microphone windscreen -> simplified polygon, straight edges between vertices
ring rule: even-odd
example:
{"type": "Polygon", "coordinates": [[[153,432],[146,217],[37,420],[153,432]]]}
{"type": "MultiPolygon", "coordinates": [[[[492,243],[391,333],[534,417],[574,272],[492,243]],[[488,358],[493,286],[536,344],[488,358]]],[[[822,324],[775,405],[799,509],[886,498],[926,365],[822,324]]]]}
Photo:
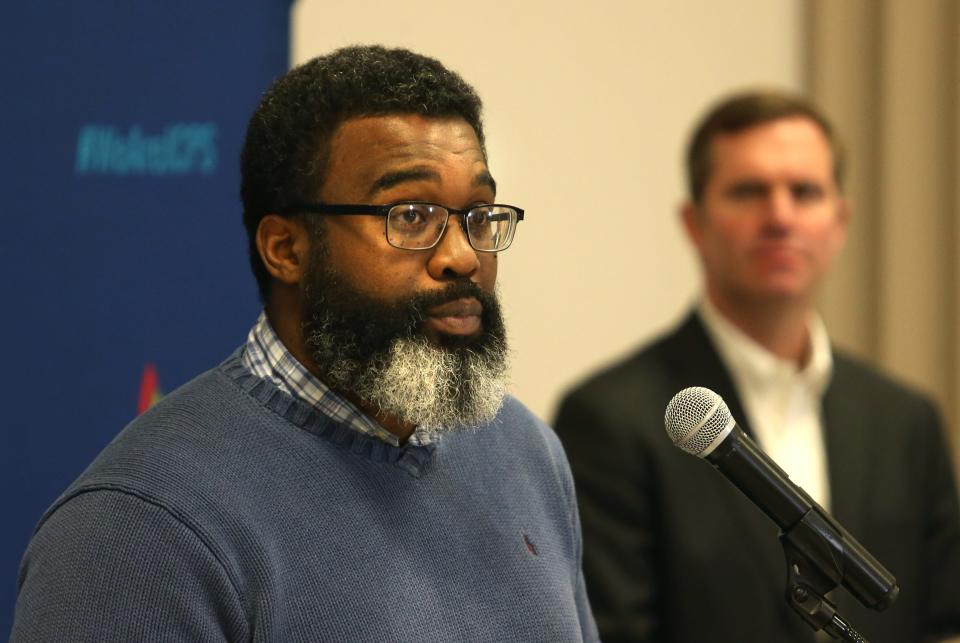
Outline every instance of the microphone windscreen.
{"type": "Polygon", "coordinates": [[[711,390],[703,387],[689,387],[678,392],[669,403],[665,412],[665,428],[672,442],[683,450],[699,457],[706,457],[729,433],[735,424],[728,407],[721,397],[711,390]]]}

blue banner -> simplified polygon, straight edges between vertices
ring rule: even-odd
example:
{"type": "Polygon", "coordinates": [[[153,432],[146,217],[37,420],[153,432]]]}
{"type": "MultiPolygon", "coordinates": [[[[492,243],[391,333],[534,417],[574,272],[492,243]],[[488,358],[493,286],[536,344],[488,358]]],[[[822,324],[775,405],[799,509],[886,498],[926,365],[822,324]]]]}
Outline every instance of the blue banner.
{"type": "Polygon", "coordinates": [[[3,444],[0,448],[0,484],[3,491],[3,527],[0,531],[0,637],[10,632],[20,557],[42,512],[136,413],[163,394],[223,359],[242,342],[259,309],[254,281],[249,273],[239,197],[239,153],[247,120],[263,91],[288,65],[289,0],[137,2],[9,2],[0,13],[0,35],[4,44],[0,171],[2,218],[0,253],[4,275],[0,336],[2,343],[3,444]]]}

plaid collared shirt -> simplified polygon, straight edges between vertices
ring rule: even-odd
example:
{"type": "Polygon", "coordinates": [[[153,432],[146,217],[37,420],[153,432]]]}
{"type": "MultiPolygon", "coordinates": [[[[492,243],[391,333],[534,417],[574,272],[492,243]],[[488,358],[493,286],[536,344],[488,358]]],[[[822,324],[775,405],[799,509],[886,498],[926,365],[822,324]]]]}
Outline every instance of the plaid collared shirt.
{"type": "MultiPolygon", "coordinates": [[[[269,381],[285,392],[315,408],[332,419],[357,431],[377,438],[394,446],[401,446],[398,437],[381,426],[352,403],[334,392],[325,384],[306,369],[288,350],[276,334],[265,313],[261,312],[255,324],[249,332],[241,360],[256,376],[269,381]]],[[[409,438],[408,443],[426,446],[430,441],[430,433],[417,429],[409,438]]]]}

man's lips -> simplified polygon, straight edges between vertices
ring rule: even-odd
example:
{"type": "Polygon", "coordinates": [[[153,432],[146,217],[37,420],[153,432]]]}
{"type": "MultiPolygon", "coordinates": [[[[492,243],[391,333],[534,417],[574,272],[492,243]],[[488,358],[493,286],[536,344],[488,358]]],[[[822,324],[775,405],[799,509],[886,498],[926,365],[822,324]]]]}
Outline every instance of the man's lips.
{"type": "Polygon", "coordinates": [[[758,244],[754,247],[752,252],[754,256],[763,261],[771,261],[777,263],[787,262],[792,264],[801,260],[805,255],[804,249],[796,244],[779,242],[769,242],[758,244]]]}
{"type": "Polygon", "coordinates": [[[473,298],[462,298],[433,307],[427,310],[426,324],[434,331],[456,335],[471,335],[480,331],[482,326],[481,317],[484,308],[479,301],[473,298]]]}

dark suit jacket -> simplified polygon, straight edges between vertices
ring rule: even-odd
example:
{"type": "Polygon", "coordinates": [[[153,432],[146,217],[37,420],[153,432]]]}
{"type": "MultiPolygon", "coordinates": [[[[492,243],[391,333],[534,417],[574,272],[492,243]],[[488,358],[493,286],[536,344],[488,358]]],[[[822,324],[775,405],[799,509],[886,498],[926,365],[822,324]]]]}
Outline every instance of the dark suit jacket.
{"type": "MultiPolygon", "coordinates": [[[[741,428],[751,430],[734,386],[697,316],[692,314],[677,330],[576,388],[563,400],[554,426],[565,445],[575,476],[584,533],[584,567],[591,601],[604,642],[655,641],[662,643],[813,643],[812,631],[785,602],[786,566],[776,526],[709,464],[672,446],[663,426],[664,409],[673,395],[686,386],[706,386],[723,397],[741,428]]],[[[930,635],[960,631],[960,506],[937,411],[928,400],[840,353],[834,352],[834,370],[823,404],[833,516],[897,577],[902,592],[894,605],[882,613],[864,609],[841,588],[832,593],[841,614],[872,643],[913,643],[927,640],[930,635]]]]}

